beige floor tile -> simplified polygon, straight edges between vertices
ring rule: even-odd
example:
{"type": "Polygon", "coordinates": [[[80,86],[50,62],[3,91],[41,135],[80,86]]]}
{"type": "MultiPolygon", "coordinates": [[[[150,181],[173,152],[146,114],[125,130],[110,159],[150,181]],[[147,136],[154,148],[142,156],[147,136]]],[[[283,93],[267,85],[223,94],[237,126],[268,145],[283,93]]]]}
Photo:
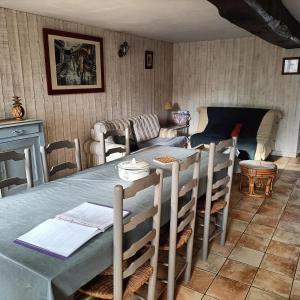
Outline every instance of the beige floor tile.
{"type": "Polygon", "coordinates": [[[241,210],[246,211],[252,213],[256,213],[260,206],[261,206],[262,202],[254,198],[246,197],[248,198],[242,198],[236,206],[235,208],[241,210]]]}
{"type": "Polygon", "coordinates": [[[229,224],[228,229],[229,230],[234,230],[242,232],[244,232],[249,223],[247,222],[236,219],[232,219],[229,224]]]}
{"type": "Polygon", "coordinates": [[[293,260],[270,254],[266,254],[264,257],[260,266],[260,268],[284,275],[286,275],[292,278],[294,275],[297,265],[297,260],[293,260]]]}
{"type": "Polygon", "coordinates": [[[243,234],[241,238],[238,243],[238,246],[241,246],[253,249],[258,251],[265,252],[270,242],[270,240],[255,236],[246,234],[243,234]]]}
{"type": "Polygon", "coordinates": [[[216,298],[214,298],[208,295],[203,295],[205,296],[201,299],[204,300],[216,300],[216,298]]]}
{"type": "Polygon", "coordinates": [[[300,234],[298,233],[293,233],[285,231],[278,229],[277,228],[272,239],[278,241],[290,244],[294,244],[295,245],[300,246],[300,234]]]}
{"type": "Polygon", "coordinates": [[[234,209],[232,209],[231,212],[231,217],[232,219],[236,219],[246,222],[250,222],[252,219],[254,215],[254,213],[247,212],[242,210],[234,209]]]}
{"type": "Polygon", "coordinates": [[[277,241],[272,240],[270,243],[266,252],[270,254],[276,255],[282,257],[293,260],[297,260],[299,256],[300,252],[300,248],[296,246],[284,243],[277,241]]]}
{"type": "Polygon", "coordinates": [[[293,283],[292,289],[290,297],[290,300],[299,300],[300,298],[300,281],[295,280],[293,283]]]}
{"type": "MultiPolygon", "coordinates": [[[[176,289],[175,294],[175,300],[198,300],[202,299],[203,295],[195,291],[184,286],[181,285],[176,289]]],[[[167,292],[166,292],[158,299],[161,300],[166,300],[167,298],[167,292]]]]}
{"type": "Polygon", "coordinates": [[[263,257],[264,253],[259,251],[244,247],[236,246],[233,250],[229,257],[231,259],[244,263],[248,264],[255,267],[258,267],[263,257]]]}
{"type": "Polygon", "coordinates": [[[295,208],[293,211],[289,210],[291,211],[285,210],[281,217],[281,221],[287,222],[298,223],[299,225],[300,221],[300,214],[299,210],[295,210],[295,208]]]}
{"type": "Polygon", "coordinates": [[[226,241],[224,246],[221,246],[220,244],[220,240],[218,239],[214,239],[211,243],[211,252],[218,255],[225,257],[228,257],[234,247],[240,238],[240,237],[242,234],[242,232],[234,229],[232,227],[228,229],[226,241]]]}
{"type": "Polygon", "coordinates": [[[293,279],[300,281],[300,261],[299,259],[298,264],[296,269],[295,278],[293,279]]]}
{"type": "Polygon", "coordinates": [[[246,298],[247,293],[249,289],[249,286],[241,283],[221,276],[217,276],[215,279],[207,292],[207,296],[208,295],[221,300],[230,300],[234,299],[237,300],[242,300],[246,298]]]}
{"type": "Polygon", "coordinates": [[[268,216],[257,214],[253,217],[251,223],[254,223],[268,226],[272,227],[276,227],[278,223],[280,216],[268,216]]]}
{"type": "Polygon", "coordinates": [[[254,286],[263,290],[265,290],[276,294],[280,296],[288,298],[291,289],[292,283],[293,280],[290,277],[286,276],[276,273],[261,269],[259,269],[254,280],[253,285],[254,286]]]}
{"type": "Polygon", "coordinates": [[[250,285],[252,282],[255,276],[257,269],[258,268],[236,261],[228,259],[225,263],[218,274],[219,275],[239,282],[250,285]]]}
{"type": "Polygon", "coordinates": [[[258,213],[258,214],[268,216],[274,217],[272,216],[277,216],[281,215],[282,211],[282,207],[274,206],[275,205],[267,202],[266,202],[259,208],[258,213]]]}
{"type": "Polygon", "coordinates": [[[287,299],[275,294],[265,291],[263,291],[257,288],[253,287],[251,287],[248,293],[246,300],[282,300],[287,299]]]}
{"type": "Polygon", "coordinates": [[[195,267],[197,267],[203,270],[205,270],[212,273],[218,273],[219,269],[220,270],[224,263],[226,259],[226,258],[223,257],[212,253],[209,254],[207,261],[203,261],[202,258],[202,254],[203,253],[199,252],[195,259],[195,264],[194,262],[195,267]]]}
{"type": "Polygon", "coordinates": [[[246,230],[245,229],[245,234],[251,235],[268,239],[272,239],[271,238],[275,229],[272,227],[267,226],[253,223],[250,223],[246,230]]]}
{"type": "Polygon", "coordinates": [[[184,284],[185,286],[194,290],[200,293],[205,294],[209,286],[215,277],[215,274],[202,270],[198,268],[194,268],[190,282],[188,284],[184,284]]]}
{"type": "Polygon", "coordinates": [[[299,223],[287,222],[280,220],[278,224],[278,227],[277,228],[285,231],[299,233],[300,235],[300,228],[299,223]]]}

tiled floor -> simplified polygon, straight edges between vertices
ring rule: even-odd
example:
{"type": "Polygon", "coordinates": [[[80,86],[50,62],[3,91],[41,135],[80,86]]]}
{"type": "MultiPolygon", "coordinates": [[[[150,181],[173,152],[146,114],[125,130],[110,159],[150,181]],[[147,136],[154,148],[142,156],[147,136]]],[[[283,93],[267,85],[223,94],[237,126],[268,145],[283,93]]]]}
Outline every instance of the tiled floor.
{"type": "Polygon", "coordinates": [[[279,169],[279,176],[275,184],[272,197],[264,200],[260,200],[256,198],[243,197],[238,190],[237,180],[235,180],[231,200],[231,219],[226,243],[224,247],[220,247],[216,240],[212,245],[207,263],[201,260],[201,253],[196,253],[194,261],[194,268],[191,282],[187,285],[180,283],[177,290],[177,300],[211,300],[215,299],[224,300],[276,300],[285,299],[300,300],[300,264],[299,260],[300,250],[300,158],[273,158],[279,169]]]}

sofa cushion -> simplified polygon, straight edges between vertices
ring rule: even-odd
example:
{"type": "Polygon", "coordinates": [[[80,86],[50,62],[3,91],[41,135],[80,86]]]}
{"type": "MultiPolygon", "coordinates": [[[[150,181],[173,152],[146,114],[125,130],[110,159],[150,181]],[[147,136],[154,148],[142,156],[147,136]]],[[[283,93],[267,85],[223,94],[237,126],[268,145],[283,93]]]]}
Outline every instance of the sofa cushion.
{"type": "MultiPolygon", "coordinates": [[[[123,119],[114,119],[116,120],[112,120],[108,121],[109,120],[97,122],[94,126],[94,127],[91,131],[91,135],[92,139],[96,141],[100,141],[100,133],[105,133],[110,130],[124,130],[128,127],[129,128],[129,132],[130,138],[133,138],[133,134],[131,129],[130,128],[130,124],[129,120],[123,119]]],[[[106,140],[111,143],[113,143],[113,138],[109,136],[106,140]]]]}
{"type": "Polygon", "coordinates": [[[184,147],[188,142],[188,141],[187,137],[183,136],[176,136],[178,137],[168,138],[163,138],[159,137],[138,143],[138,145],[139,149],[140,149],[151,146],[165,146],[180,147],[184,147]]]}
{"type": "Polygon", "coordinates": [[[223,139],[221,138],[215,137],[211,137],[206,135],[202,132],[203,133],[198,133],[194,134],[190,137],[190,141],[191,147],[195,147],[202,144],[218,143],[219,142],[223,139]]]}
{"type": "Polygon", "coordinates": [[[141,116],[131,118],[130,120],[132,124],[134,135],[137,143],[149,140],[150,139],[156,138],[159,134],[160,126],[159,121],[157,115],[153,114],[145,114],[143,115],[139,115],[141,116]]]}
{"type": "Polygon", "coordinates": [[[217,122],[210,122],[202,134],[213,138],[224,139],[225,139],[229,138],[232,130],[234,126],[234,123],[230,122],[223,122],[225,123],[217,122]]]}

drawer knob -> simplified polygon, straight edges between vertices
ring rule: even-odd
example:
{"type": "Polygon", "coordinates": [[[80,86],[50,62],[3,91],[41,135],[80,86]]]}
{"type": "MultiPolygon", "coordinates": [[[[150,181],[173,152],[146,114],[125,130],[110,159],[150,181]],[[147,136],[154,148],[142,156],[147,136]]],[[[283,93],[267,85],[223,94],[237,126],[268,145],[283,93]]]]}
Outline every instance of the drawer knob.
{"type": "Polygon", "coordinates": [[[17,130],[13,130],[12,133],[12,134],[16,135],[20,135],[24,134],[24,130],[16,129],[17,130]]]}

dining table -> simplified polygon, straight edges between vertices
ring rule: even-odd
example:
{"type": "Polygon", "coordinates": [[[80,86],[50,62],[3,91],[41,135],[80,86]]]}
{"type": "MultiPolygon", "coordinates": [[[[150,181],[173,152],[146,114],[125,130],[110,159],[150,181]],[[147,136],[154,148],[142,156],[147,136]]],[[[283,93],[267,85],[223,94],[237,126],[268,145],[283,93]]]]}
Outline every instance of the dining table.
{"type": "MultiPolygon", "coordinates": [[[[119,184],[126,187],[132,184],[119,178],[118,171],[118,164],[122,161],[134,158],[138,161],[144,161],[149,163],[151,169],[162,168],[164,173],[162,203],[161,225],[166,224],[169,220],[170,215],[171,181],[171,166],[159,164],[153,161],[154,157],[166,155],[176,157],[179,161],[193,154],[196,150],[163,146],[156,146],[140,150],[127,156],[111,162],[84,170],[75,174],[40,185],[18,194],[5,197],[0,199],[0,300],[65,300],[77,290],[112,264],[113,260],[113,232],[112,227],[91,239],[65,260],[61,260],[17,244],[13,241],[43,222],[75,207],[85,202],[89,202],[113,207],[114,196],[113,194],[114,186],[119,184]]],[[[153,186],[124,201],[124,209],[129,211],[133,215],[146,209],[153,200],[153,186]]],[[[200,167],[200,184],[199,195],[205,194],[208,156],[208,152],[202,152],[200,167]]],[[[125,245],[128,245],[143,235],[143,226],[126,237],[125,245]]],[[[192,167],[180,175],[180,184],[187,182],[192,173],[192,167]]]]}

